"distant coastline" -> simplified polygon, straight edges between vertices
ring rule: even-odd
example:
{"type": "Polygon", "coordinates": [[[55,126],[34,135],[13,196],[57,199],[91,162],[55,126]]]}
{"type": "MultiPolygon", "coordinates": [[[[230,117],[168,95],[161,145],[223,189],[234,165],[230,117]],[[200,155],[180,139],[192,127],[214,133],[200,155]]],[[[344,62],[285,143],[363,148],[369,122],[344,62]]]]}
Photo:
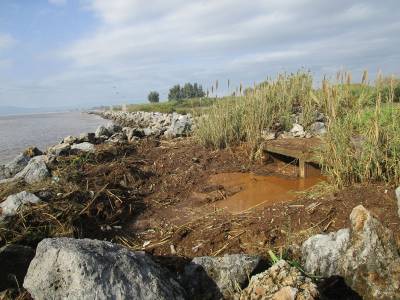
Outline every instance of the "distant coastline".
{"type": "Polygon", "coordinates": [[[7,116],[14,116],[27,115],[42,114],[57,113],[78,112],[85,112],[85,109],[69,108],[30,108],[22,107],[4,106],[0,106],[0,117],[7,116]]]}

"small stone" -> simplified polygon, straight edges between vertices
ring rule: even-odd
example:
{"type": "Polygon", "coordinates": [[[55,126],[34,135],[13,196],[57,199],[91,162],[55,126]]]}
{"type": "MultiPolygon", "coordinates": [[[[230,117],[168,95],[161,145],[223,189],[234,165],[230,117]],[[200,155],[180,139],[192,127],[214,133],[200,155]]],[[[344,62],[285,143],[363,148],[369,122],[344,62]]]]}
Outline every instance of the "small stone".
{"type": "Polygon", "coordinates": [[[290,133],[292,133],[294,137],[303,137],[305,136],[304,127],[299,124],[295,123],[290,131],[290,133]]]}
{"type": "Polygon", "coordinates": [[[0,210],[1,212],[0,217],[0,221],[4,220],[6,217],[10,217],[16,215],[18,210],[22,205],[30,203],[36,203],[40,202],[40,198],[39,198],[33,194],[25,191],[12,195],[8,196],[5,201],[1,202],[0,205],[0,210]]]}
{"type": "Polygon", "coordinates": [[[81,152],[79,151],[86,152],[91,152],[91,153],[95,152],[95,146],[92,144],[88,142],[85,142],[81,143],[72,145],[71,150],[74,150],[74,152],[81,152]]]}
{"type": "Polygon", "coordinates": [[[61,144],[67,144],[71,145],[75,143],[75,141],[76,143],[78,139],[76,137],[72,136],[68,136],[64,138],[61,144]]]}
{"type": "Polygon", "coordinates": [[[71,147],[69,143],[63,143],[61,144],[55,145],[51,147],[48,149],[48,153],[51,154],[58,156],[66,155],[68,154],[71,147]]]}

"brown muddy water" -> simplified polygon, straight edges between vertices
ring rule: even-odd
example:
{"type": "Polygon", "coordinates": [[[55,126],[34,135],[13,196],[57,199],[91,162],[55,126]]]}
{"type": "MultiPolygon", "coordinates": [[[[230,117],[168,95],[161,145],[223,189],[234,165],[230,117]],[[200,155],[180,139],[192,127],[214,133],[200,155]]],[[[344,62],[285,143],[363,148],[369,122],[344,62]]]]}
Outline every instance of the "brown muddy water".
{"type": "Polygon", "coordinates": [[[276,176],[260,176],[249,173],[222,173],[211,176],[210,181],[211,184],[222,185],[225,189],[237,191],[237,192],[215,203],[216,207],[226,209],[232,213],[239,213],[255,207],[269,205],[279,203],[288,202],[296,198],[296,192],[303,191],[324,180],[320,173],[315,173],[306,178],[292,178],[276,176]]]}

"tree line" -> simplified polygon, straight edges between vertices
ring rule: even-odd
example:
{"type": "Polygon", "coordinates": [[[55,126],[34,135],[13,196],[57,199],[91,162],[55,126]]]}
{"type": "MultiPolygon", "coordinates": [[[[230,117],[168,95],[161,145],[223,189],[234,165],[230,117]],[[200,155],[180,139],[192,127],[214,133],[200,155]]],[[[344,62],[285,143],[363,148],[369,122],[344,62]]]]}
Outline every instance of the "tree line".
{"type": "MultiPolygon", "coordinates": [[[[180,84],[175,85],[171,88],[170,89],[168,95],[168,101],[174,101],[174,100],[178,101],[187,99],[204,97],[206,94],[203,89],[202,85],[201,85],[197,83],[186,83],[182,86],[178,85],[180,84]]],[[[159,93],[155,91],[151,91],[148,96],[148,101],[152,103],[160,102],[159,101],[159,93]]]]}

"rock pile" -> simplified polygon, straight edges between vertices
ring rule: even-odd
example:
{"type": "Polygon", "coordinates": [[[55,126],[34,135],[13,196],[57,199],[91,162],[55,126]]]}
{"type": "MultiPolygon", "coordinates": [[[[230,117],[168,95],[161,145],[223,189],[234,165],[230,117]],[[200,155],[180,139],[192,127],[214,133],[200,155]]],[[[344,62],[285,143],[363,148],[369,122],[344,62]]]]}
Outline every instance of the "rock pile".
{"type": "Polygon", "coordinates": [[[182,115],[175,113],[167,114],[155,112],[141,112],[143,111],[135,112],[109,111],[101,112],[102,117],[109,119],[122,126],[131,128],[136,132],[138,132],[139,137],[152,135],[157,136],[165,135],[165,136],[170,138],[188,135],[192,129],[193,123],[193,119],[190,114],[186,115],[182,115]]]}
{"type": "Polygon", "coordinates": [[[400,292],[400,257],[392,232],[386,228],[363,207],[360,205],[354,208],[350,216],[351,225],[350,229],[345,229],[328,235],[317,235],[312,237],[305,241],[302,247],[302,253],[305,269],[307,272],[325,277],[336,275],[343,277],[346,283],[354,290],[366,299],[398,299],[400,292]]]}
{"type": "Polygon", "coordinates": [[[266,271],[252,277],[248,287],[241,292],[240,300],[277,299],[286,299],[307,300],[318,299],[319,294],[316,286],[311,279],[306,277],[296,268],[290,266],[285,260],[280,260],[266,271]]]}

